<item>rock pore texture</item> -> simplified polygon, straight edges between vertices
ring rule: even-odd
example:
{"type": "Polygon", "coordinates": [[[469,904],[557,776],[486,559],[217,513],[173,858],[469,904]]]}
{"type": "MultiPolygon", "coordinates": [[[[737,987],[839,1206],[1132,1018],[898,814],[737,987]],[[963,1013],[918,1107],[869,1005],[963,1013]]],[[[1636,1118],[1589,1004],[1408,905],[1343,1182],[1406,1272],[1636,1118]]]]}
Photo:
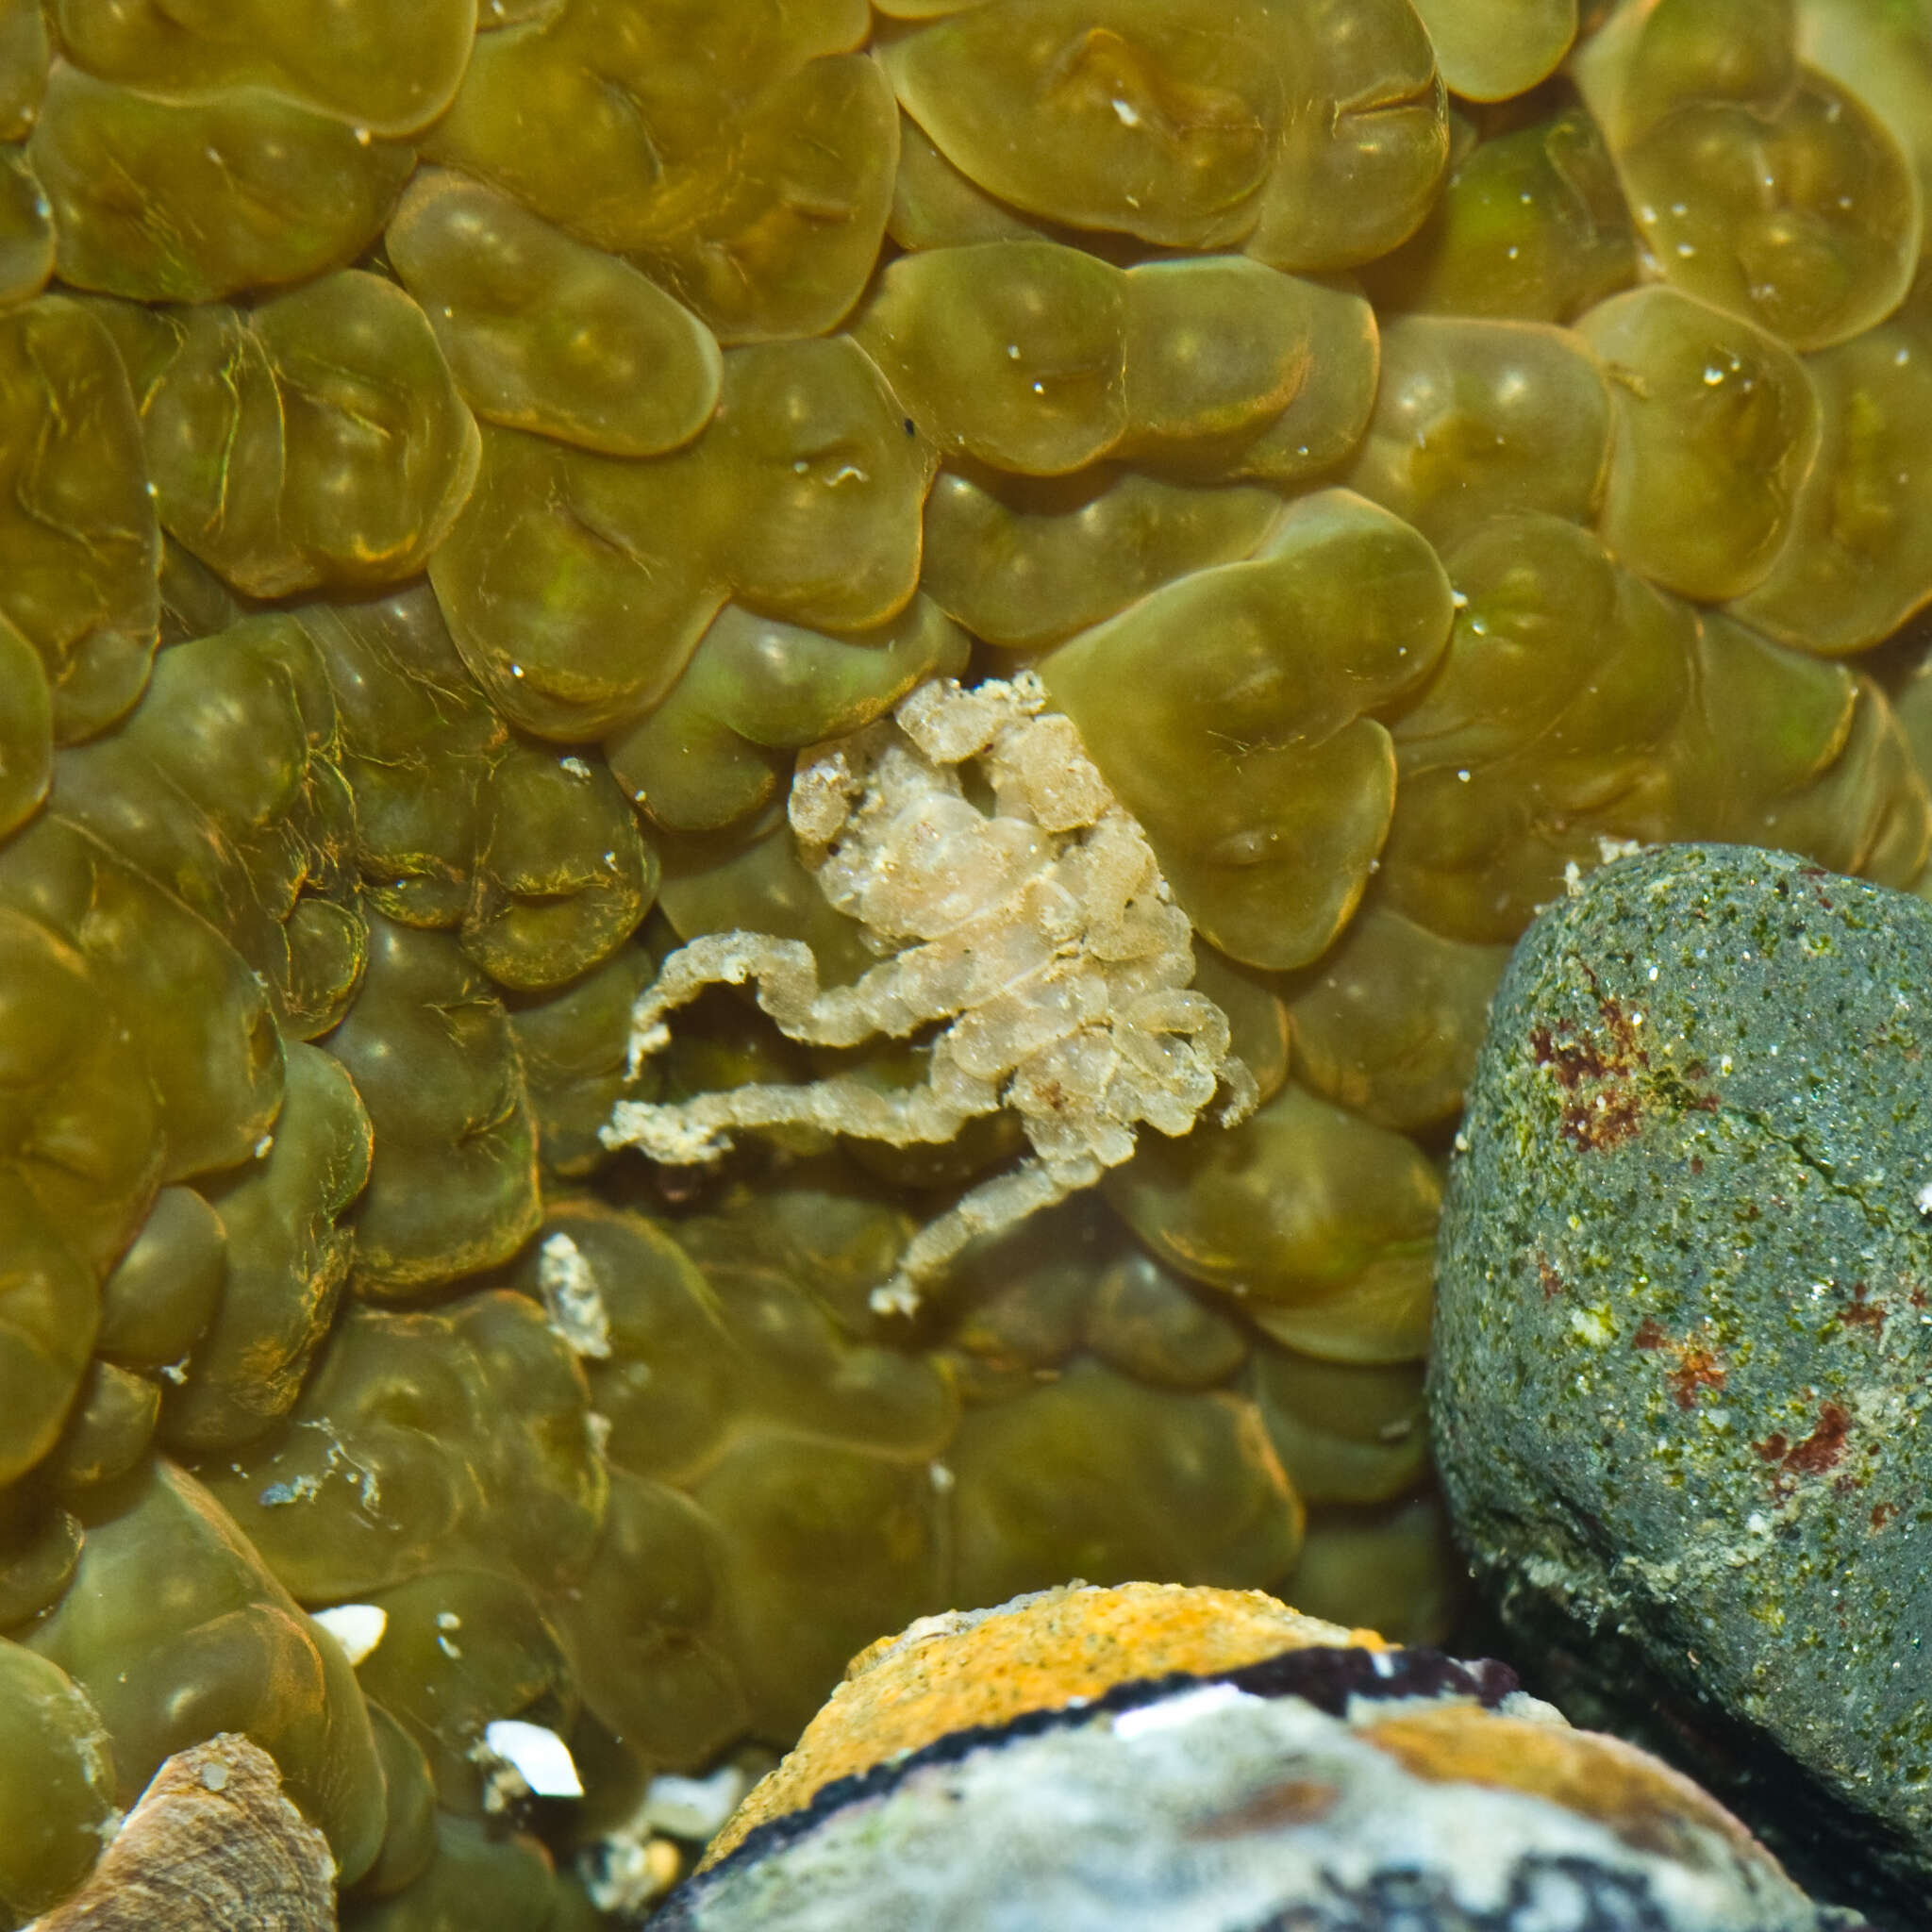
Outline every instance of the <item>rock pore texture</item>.
{"type": "Polygon", "coordinates": [[[1787,856],[1734,846],[1666,846],[1607,867],[1541,915],[1519,947],[1499,991],[1448,1193],[1431,1382],[1436,1447],[1461,1539],[1507,1627],[1575,1708],[1647,1724],[1828,1883],[1881,1903],[1919,1898],[1932,1867],[1932,1674],[1927,1667],[1932,1292],[1932,907],[1787,856]]]}

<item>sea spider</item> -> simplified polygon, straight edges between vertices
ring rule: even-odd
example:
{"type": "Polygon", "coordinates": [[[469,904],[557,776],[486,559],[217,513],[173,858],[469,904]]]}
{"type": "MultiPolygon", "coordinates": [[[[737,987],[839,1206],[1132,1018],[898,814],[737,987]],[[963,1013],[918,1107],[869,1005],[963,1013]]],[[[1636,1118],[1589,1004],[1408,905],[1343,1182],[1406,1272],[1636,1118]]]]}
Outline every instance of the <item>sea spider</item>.
{"type": "Polygon", "coordinates": [[[973,1238],[995,1233],[1090,1185],[1131,1155],[1140,1124],[1183,1136],[1224,1083],[1224,1123],[1241,1119],[1256,1104],[1255,1080],[1231,1051],[1228,1019],[1191,981],[1191,924],[1174,901],[1140,824],[1115,799],[1065,716],[1048,710],[1041,679],[1029,672],[968,690],[950,677],[923,683],[886,720],[801,754],[788,807],[803,860],[832,906],[858,921],[882,958],[854,984],[822,990],[815,957],[804,942],[741,931],[703,935],[672,955],[632,1012],[631,1073],[670,1040],[665,1017],[711,984],[756,982],[758,1003],[792,1040],[842,1048],[879,1035],[904,1038],[936,1024],[924,1083],[894,1093],[845,1074],[801,1085],[753,1084],[670,1104],[619,1102],[603,1138],[673,1165],[702,1161],[725,1148],[727,1129],[805,1124],[894,1145],[950,1141],[970,1118],[1011,1107],[1033,1150],[1012,1169],[974,1186],[916,1236],[872,1303],[879,1312],[911,1312],[921,1291],[973,1238]],[[976,761],[993,804],[990,813],[969,797],[960,769],[976,761]]]}

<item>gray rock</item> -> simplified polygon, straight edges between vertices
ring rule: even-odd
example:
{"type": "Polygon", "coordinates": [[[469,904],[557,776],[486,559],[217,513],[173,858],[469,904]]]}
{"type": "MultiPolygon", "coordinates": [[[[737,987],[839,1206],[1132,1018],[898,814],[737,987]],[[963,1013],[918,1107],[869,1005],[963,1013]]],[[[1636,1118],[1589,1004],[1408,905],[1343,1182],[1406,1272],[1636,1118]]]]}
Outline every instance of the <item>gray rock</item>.
{"type": "Polygon", "coordinates": [[[1932,1856],[1932,906],[1774,853],[1684,845],[1608,865],[1536,922],[1515,954],[1495,1002],[1445,1205],[1430,1387],[1437,1454],[1461,1540],[1520,1656],[1602,1701],[1572,1714],[1642,1720],[1820,1882],[1922,1924],[1932,1856]]]}

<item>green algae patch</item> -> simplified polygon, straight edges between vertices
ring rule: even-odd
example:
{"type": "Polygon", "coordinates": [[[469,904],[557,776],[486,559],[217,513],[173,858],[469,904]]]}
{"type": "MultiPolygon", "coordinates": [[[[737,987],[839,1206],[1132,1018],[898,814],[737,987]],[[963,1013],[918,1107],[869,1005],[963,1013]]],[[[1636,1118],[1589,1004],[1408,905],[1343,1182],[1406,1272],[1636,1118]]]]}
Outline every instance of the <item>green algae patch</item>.
{"type": "Polygon", "coordinates": [[[1654,1698],[1700,1773],[1726,1783],[1799,1857],[1848,1845],[1874,1888],[1920,1886],[1932,1863],[1932,1694],[1919,1650],[1932,1599],[1926,1569],[1924,1420],[1932,1407],[1927,1269],[1932,1259],[1932,1009],[1922,995],[1932,918],[1924,902],[1772,852],[1695,844],[1660,848],[1605,868],[1540,916],[1517,950],[1498,992],[1444,1206],[1430,1390],[1438,1462],[1474,1572],[1528,1653],[1585,1697],[1640,1721],[1654,1698]]]}

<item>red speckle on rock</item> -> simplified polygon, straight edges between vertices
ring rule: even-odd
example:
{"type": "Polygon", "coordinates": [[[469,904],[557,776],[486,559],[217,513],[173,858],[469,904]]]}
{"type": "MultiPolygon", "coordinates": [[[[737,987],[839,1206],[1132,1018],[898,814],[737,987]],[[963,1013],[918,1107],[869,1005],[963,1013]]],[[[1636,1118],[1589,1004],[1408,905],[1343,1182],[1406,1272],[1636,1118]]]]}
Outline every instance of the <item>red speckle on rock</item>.
{"type": "Polygon", "coordinates": [[[1537,1065],[1549,1070],[1570,1099],[1563,1106],[1559,1132],[1581,1151],[1611,1146],[1635,1134],[1638,1124],[1637,1100],[1625,1086],[1630,1069],[1604,1054],[1591,1037],[1558,1040],[1547,1026],[1538,1025],[1531,1030],[1530,1044],[1537,1065]]]}
{"type": "Polygon", "coordinates": [[[1888,1502],[1881,1502],[1873,1507],[1870,1520],[1873,1530],[1880,1530],[1889,1524],[1899,1514],[1897,1506],[1888,1502]]]}
{"type": "Polygon", "coordinates": [[[1691,1338],[1675,1343],[1655,1318],[1645,1317],[1632,1337],[1632,1347],[1648,1351],[1672,1350],[1677,1362],[1664,1376],[1680,1409],[1692,1409],[1700,1391],[1722,1389],[1729,1373],[1710,1347],[1691,1338]]]}
{"type": "Polygon", "coordinates": [[[1785,1448],[1785,1439],[1780,1433],[1755,1446],[1763,1459],[1779,1461],[1784,1468],[1798,1474],[1819,1475],[1831,1471],[1842,1458],[1851,1420],[1849,1412],[1839,1403],[1827,1401],[1821,1404],[1818,1422],[1809,1435],[1796,1444],[1785,1448]]]}
{"type": "Polygon", "coordinates": [[[1721,1390],[1727,1379],[1727,1370],[1720,1364],[1714,1353],[1699,1343],[1688,1341],[1679,1348],[1679,1366],[1667,1376],[1678,1407],[1686,1411],[1693,1407],[1700,1390],[1721,1390]]]}
{"type": "Polygon", "coordinates": [[[1634,1137],[1640,1126],[1640,1108],[1634,1096],[1624,1091],[1597,1093],[1593,1104],[1578,1100],[1565,1107],[1559,1132],[1582,1152],[1599,1151],[1614,1147],[1634,1137]]]}
{"type": "Polygon", "coordinates": [[[1540,1024],[1532,1029],[1530,1039],[1537,1064],[1551,1068],[1557,1081],[1568,1091],[1574,1091],[1585,1078],[1606,1079],[1622,1071],[1603,1056],[1591,1039],[1557,1041],[1548,1027],[1540,1024]]]}
{"type": "Polygon", "coordinates": [[[1668,1109],[1717,1110],[1717,1095],[1686,1089],[1683,1082],[1668,1072],[1651,1093],[1650,1057],[1641,1043],[1641,1014],[1627,1010],[1616,995],[1604,992],[1596,974],[1586,962],[1581,968],[1596,992],[1602,1028],[1592,1033],[1569,1021],[1531,1027],[1528,1041],[1537,1067],[1549,1071],[1564,1093],[1558,1132],[1582,1153],[1604,1151],[1632,1139],[1639,1132],[1647,1102],[1660,1098],[1668,1109]]]}
{"type": "Polygon", "coordinates": [[[1840,1321],[1849,1328],[1864,1328],[1875,1337],[1882,1331],[1887,1316],[1884,1304],[1870,1298],[1867,1284],[1861,1281],[1853,1286],[1853,1301],[1840,1310],[1840,1321]]]}
{"type": "Polygon", "coordinates": [[[1824,868],[1807,867],[1800,870],[1799,876],[1813,882],[1812,889],[1816,900],[1823,908],[1828,910],[1835,909],[1834,903],[1815,881],[1832,876],[1824,868]]]}

